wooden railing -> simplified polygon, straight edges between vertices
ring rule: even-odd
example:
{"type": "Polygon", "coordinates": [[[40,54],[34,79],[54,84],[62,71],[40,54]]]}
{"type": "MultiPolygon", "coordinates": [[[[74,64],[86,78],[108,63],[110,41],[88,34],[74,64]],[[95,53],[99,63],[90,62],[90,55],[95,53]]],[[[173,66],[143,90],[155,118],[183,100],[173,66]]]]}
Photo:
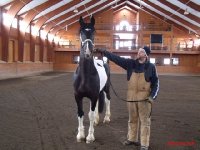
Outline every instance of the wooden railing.
{"type": "Polygon", "coordinates": [[[96,31],[97,30],[106,30],[121,31],[128,31],[126,32],[135,31],[171,31],[172,29],[171,25],[167,25],[163,26],[165,25],[148,24],[131,24],[129,27],[125,26],[117,26],[117,24],[108,24],[99,23],[95,24],[96,31]]]}

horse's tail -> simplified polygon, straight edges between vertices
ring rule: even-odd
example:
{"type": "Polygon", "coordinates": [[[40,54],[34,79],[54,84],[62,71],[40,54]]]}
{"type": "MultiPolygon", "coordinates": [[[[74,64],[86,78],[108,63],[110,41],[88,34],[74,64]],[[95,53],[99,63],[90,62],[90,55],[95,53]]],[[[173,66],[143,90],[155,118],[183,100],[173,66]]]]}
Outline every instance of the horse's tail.
{"type": "Polygon", "coordinates": [[[105,99],[104,101],[105,98],[103,89],[99,94],[99,102],[98,109],[99,113],[102,113],[103,111],[104,105],[105,99]]]}

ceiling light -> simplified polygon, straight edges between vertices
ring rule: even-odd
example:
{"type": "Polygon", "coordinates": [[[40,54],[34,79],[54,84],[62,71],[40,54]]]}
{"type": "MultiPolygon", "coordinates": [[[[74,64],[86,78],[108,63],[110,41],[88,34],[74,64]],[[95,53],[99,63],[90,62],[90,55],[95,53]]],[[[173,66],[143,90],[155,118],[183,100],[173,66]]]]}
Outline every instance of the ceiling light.
{"type": "Polygon", "coordinates": [[[188,15],[189,13],[187,9],[187,7],[185,11],[184,10],[184,15],[188,15]]]}
{"type": "Polygon", "coordinates": [[[140,0],[140,4],[139,2],[140,6],[140,10],[141,9],[145,8],[142,6],[142,0],[140,0]]]}
{"type": "Polygon", "coordinates": [[[77,8],[76,7],[73,11],[74,13],[78,13],[79,12],[77,8]]]}

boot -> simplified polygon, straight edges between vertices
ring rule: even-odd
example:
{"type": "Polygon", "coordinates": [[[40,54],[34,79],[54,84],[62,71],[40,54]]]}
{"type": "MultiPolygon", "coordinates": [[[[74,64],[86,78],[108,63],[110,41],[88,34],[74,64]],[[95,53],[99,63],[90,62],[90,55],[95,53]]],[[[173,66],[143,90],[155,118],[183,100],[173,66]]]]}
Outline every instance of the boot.
{"type": "Polygon", "coordinates": [[[126,140],[123,142],[123,145],[127,145],[125,146],[131,145],[140,146],[140,144],[141,143],[132,141],[126,140]]]}
{"type": "Polygon", "coordinates": [[[148,150],[148,147],[145,146],[141,146],[140,150],[148,150]]]}

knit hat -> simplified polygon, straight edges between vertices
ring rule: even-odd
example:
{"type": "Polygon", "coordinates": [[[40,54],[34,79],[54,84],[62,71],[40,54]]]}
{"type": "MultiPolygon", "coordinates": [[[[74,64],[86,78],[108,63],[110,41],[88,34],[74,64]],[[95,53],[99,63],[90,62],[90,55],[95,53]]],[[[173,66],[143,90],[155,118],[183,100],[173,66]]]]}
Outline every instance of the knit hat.
{"type": "Polygon", "coordinates": [[[143,48],[139,48],[138,54],[140,51],[143,51],[146,55],[148,57],[151,51],[150,51],[149,47],[145,46],[143,48]]]}
{"type": "Polygon", "coordinates": [[[148,57],[151,52],[150,48],[146,46],[143,47],[143,48],[145,51],[147,55],[148,57]]]}

